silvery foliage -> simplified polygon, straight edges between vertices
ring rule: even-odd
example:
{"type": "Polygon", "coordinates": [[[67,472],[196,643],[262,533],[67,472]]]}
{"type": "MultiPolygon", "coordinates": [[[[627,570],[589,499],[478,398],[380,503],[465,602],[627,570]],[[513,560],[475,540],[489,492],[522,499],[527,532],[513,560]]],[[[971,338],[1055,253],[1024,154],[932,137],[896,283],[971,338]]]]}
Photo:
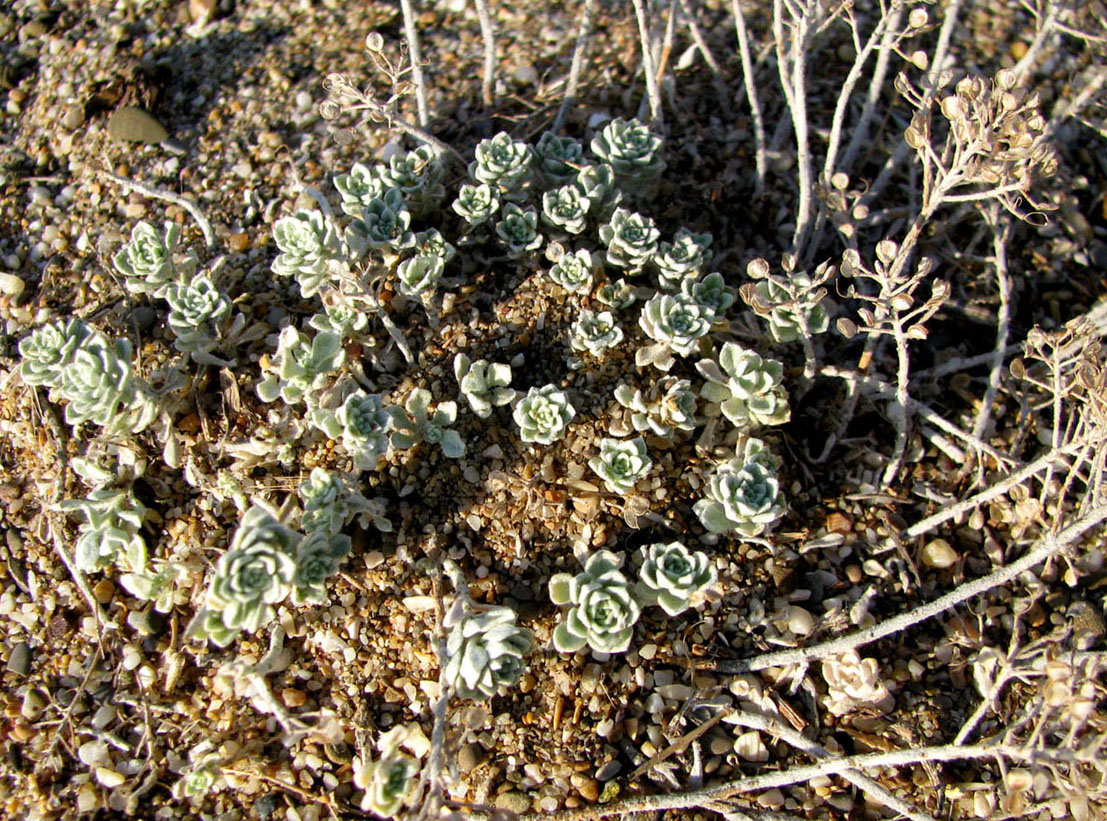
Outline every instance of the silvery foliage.
{"type": "Polygon", "coordinates": [[[323,295],[324,311],[313,315],[308,321],[309,326],[318,331],[325,331],[333,333],[342,340],[350,338],[367,327],[369,318],[367,314],[358,310],[333,290],[323,295]]]}
{"type": "Polygon", "coordinates": [[[477,613],[467,612],[454,624],[447,623],[446,657],[443,666],[444,678],[461,698],[476,699],[487,699],[514,685],[526,670],[525,657],[535,649],[534,635],[530,630],[517,626],[515,612],[509,607],[492,607],[477,613]]]}
{"type": "Polygon", "coordinates": [[[454,259],[456,252],[455,247],[445,239],[437,229],[432,228],[416,233],[415,251],[421,255],[438,257],[444,266],[454,259]]]}
{"type": "Polygon", "coordinates": [[[511,195],[518,195],[533,176],[532,159],[534,150],[524,141],[514,141],[506,132],[500,132],[492,138],[480,141],[475,151],[475,161],[468,166],[469,177],[495,188],[500,194],[511,195]]]}
{"type": "Polygon", "coordinates": [[[668,371],[673,363],[672,353],[685,357],[697,349],[699,342],[710,330],[715,315],[713,310],[697,303],[693,297],[685,294],[674,295],[659,293],[649,299],[643,307],[639,320],[640,328],[657,344],[639,349],[636,359],[637,366],[652,364],[664,371],[668,371]]]}
{"type": "MultiPolygon", "coordinates": [[[[148,386],[134,375],[130,363],[132,344],[126,339],[112,341],[98,332],[75,325],[67,325],[59,334],[49,333],[48,338],[62,338],[63,351],[59,351],[58,363],[64,363],[51,386],[51,399],[66,399],[65,420],[71,427],[89,421],[101,426],[108,435],[131,435],[139,433],[151,424],[161,411],[148,386]]],[[[34,376],[51,373],[40,358],[28,371],[34,376]]],[[[36,354],[49,358],[49,352],[45,349],[46,337],[41,337],[37,344],[28,348],[37,348],[36,354]]]]}
{"type": "Polygon", "coordinates": [[[627,384],[621,384],[615,389],[614,396],[618,403],[632,412],[631,419],[634,429],[640,432],[649,431],[659,436],[667,437],[675,430],[694,431],[697,398],[689,380],[667,377],[659,383],[653,383],[645,394],[640,389],[632,390],[627,384]]]}
{"type": "Polygon", "coordinates": [[[455,356],[453,363],[454,373],[459,385],[459,389],[476,415],[483,419],[490,417],[493,408],[509,404],[516,398],[516,391],[509,387],[512,379],[511,365],[500,363],[490,363],[482,359],[473,362],[466,354],[460,353],[455,356]]]}
{"type": "Polygon", "coordinates": [[[513,203],[506,203],[501,210],[501,218],[495,226],[495,233],[510,258],[519,258],[541,246],[543,238],[537,231],[538,214],[533,208],[522,209],[513,203]]]}
{"type": "Polygon", "coordinates": [[[771,527],[785,513],[776,472],[778,461],[759,439],[749,439],[746,444],[743,454],[717,466],[709,476],[704,488],[705,498],[695,503],[693,509],[705,527],[712,533],[735,533],[743,537],[755,537],[771,527]]]}
{"type": "Polygon", "coordinates": [[[548,445],[563,436],[569,422],[576,416],[576,411],[569,401],[568,396],[551,383],[539,388],[534,386],[516,405],[513,412],[513,417],[520,430],[520,437],[524,442],[548,445]]]}
{"type": "Polygon", "coordinates": [[[165,297],[170,309],[166,322],[176,335],[175,346],[177,350],[189,353],[197,357],[205,357],[220,344],[231,310],[231,300],[216,287],[207,275],[198,275],[187,285],[170,285],[165,292],[165,297]]]}
{"type": "Polygon", "coordinates": [[[336,573],[342,561],[349,553],[351,546],[351,541],[349,536],[324,529],[309,530],[298,546],[295,558],[295,570],[292,581],[291,600],[294,605],[299,606],[307,603],[320,604],[325,600],[327,579],[336,573]]]}
{"type": "Polygon", "coordinates": [[[571,327],[570,343],[573,350],[582,353],[586,352],[596,357],[601,357],[607,350],[616,346],[623,340],[623,330],[616,324],[612,312],[606,311],[598,313],[583,308],[571,327]]]}
{"type": "Polygon", "coordinates": [[[640,604],[635,598],[633,585],[620,570],[621,558],[610,551],[600,550],[588,558],[583,572],[573,576],[564,572],[554,575],[549,582],[550,598],[555,605],[572,607],[554,630],[553,645],[558,652],[575,652],[587,645],[595,652],[608,653],[621,653],[627,650],[633,635],[633,629],[641,614],[640,604]]]}
{"type": "Polygon", "coordinates": [[[675,616],[688,609],[703,592],[717,581],[717,573],[708,556],[702,552],[690,551],[677,540],[667,544],[657,543],[645,548],[645,560],[639,572],[639,581],[636,592],[640,601],[660,606],[670,616],[675,616]]]}
{"type": "Polygon", "coordinates": [[[163,297],[168,286],[189,279],[196,270],[197,258],[191,254],[175,260],[175,251],[180,232],[179,226],[171,222],[165,222],[161,231],[143,220],[133,227],[130,240],[112,258],[113,265],[124,278],[125,287],[133,294],[148,294],[158,297],[163,297]]]}
{"type": "Polygon", "coordinates": [[[341,257],[341,243],[329,221],[318,211],[299,211],[294,215],[277,220],[273,227],[273,237],[280,251],[270,268],[276,275],[295,277],[305,298],[312,296],[328,283],[331,277],[330,261],[341,257]]]}
{"type": "Polygon", "coordinates": [[[396,270],[397,282],[397,287],[400,293],[407,297],[422,300],[436,292],[441,281],[444,265],[442,258],[435,255],[418,254],[400,262],[396,270]]]}
{"type": "Polygon", "coordinates": [[[154,610],[160,613],[169,613],[173,608],[176,589],[186,580],[190,573],[189,568],[182,561],[154,559],[148,563],[146,570],[123,573],[119,578],[119,584],[137,599],[153,602],[154,610]]]}
{"type": "Polygon", "coordinates": [[[306,401],[310,404],[325,386],[327,375],[339,369],[345,360],[341,337],[330,331],[320,331],[310,340],[293,326],[286,326],[278,337],[278,350],[273,358],[276,366],[257,386],[257,393],[262,402],[274,402],[279,396],[286,404],[291,405],[306,401]]]}
{"type": "Polygon", "coordinates": [[[630,494],[637,482],[646,476],[652,467],[652,460],[648,455],[645,441],[641,436],[631,440],[621,440],[610,438],[601,438],[599,454],[588,461],[589,466],[603,481],[609,491],[625,495],[630,494]]]}
{"type": "Polygon", "coordinates": [[[657,182],[665,166],[664,161],[659,154],[663,140],[637,119],[625,121],[620,118],[612,121],[591,141],[591,149],[594,154],[612,167],[620,188],[628,193],[643,194],[657,182]]]}
{"type": "Polygon", "coordinates": [[[710,233],[696,234],[681,226],[677,231],[672,243],[662,241],[652,261],[658,272],[660,288],[674,290],[679,289],[684,280],[697,274],[707,260],[707,251],[713,238],[710,233]]]}
{"type": "Polygon", "coordinates": [[[602,221],[608,220],[622,200],[623,196],[615,177],[612,167],[604,162],[598,165],[584,165],[578,172],[573,184],[590,203],[589,213],[597,220],[602,221]]]}
{"type": "Polygon", "coordinates": [[[592,288],[594,263],[592,255],[584,248],[571,253],[564,254],[551,268],[548,275],[552,281],[571,293],[586,293],[592,288]]]}
{"type": "Polygon", "coordinates": [[[790,419],[790,411],[787,394],[783,384],[783,364],[776,360],[764,357],[733,342],[725,342],[721,349],[717,361],[706,359],[697,363],[697,370],[708,380],[701,390],[701,396],[709,402],[715,403],[726,418],[737,427],[744,428],[783,424],[790,419]]]}
{"type": "Polygon", "coordinates": [[[464,455],[467,447],[456,430],[451,429],[457,418],[457,404],[452,401],[438,402],[433,413],[430,412],[431,392],[422,388],[416,388],[411,391],[403,406],[393,405],[387,408],[392,420],[391,440],[394,447],[407,449],[423,442],[439,445],[444,456],[455,459],[464,455]]]}
{"type": "Polygon", "coordinates": [[[804,271],[795,271],[796,261],[792,255],[786,253],[782,259],[783,276],[771,275],[768,261],[756,258],[747,265],[747,274],[756,281],[742,287],[743,300],[760,316],[768,321],[770,334],[775,341],[781,343],[791,342],[826,332],[829,326],[829,314],[824,303],[826,291],[822,286],[834,274],[834,268],[827,263],[820,264],[814,271],[814,276],[804,271]]]}
{"type": "Polygon", "coordinates": [[[597,289],[596,298],[600,303],[615,310],[625,309],[633,305],[637,298],[633,289],[623,278],[616,281],[606,283],[597,289]]]}
{"type": "Polygon", "coordinates": [[[445,195],[443,183],[446,171],[441,159],[431,146],[422,145],[409,152],[400,152],[389,158],[388,162],[378,166],[378,173],[385,187],[399,190],[408,207],[415,216],[424,216],[432,212],[441,202],[445,195]]]}
{"type": "Polygon", "coordinates": [[[638,274],[657,252],[660,234],[652,218],[641,215],[620,207],[615,210],[608,223],[600,227],[599,234],[600,238],[607,248],[606,257],[608,263],[614,266],[627,269],[628,274],[638,274]]]}
{"type": "Polygon", "coordinates": [[[349,521],[358,518],[364,528],[371,521],[380,532],[391,532],[393,524],[385,517],[386,507],[383,498],[370,500],[344,482],[340,475],[332,474],[321,468],[315,468],[307,479],[301,482],[298,493],[303,503],[301,518],[301,528],[309,534],[317,530],[324,530],[333,535],[338,533],[349,521]]]}
{"type": "Polygon", "coordinates": [[[356,218],[372,200],[383,195],[387,189],[378,168],[367,166],[361,163],[355,163],[348,174],[339,174],[334,177],[333,183],[341,198],[340,208],[348,215],[356,218]]]}
{"type": "Polygon", "coordinates": [[[410,229],[412,216],[406,205],[403,194],[399,189],[389,188],[382,196],[374,198],[362,210],[359,216],[350,222],[345,228],[345,240],[354,254],[360,257],[370,249],[377,249],[397,253],[415,247],[416,236],[410,229]]]}
{"type": "Polygon", "coordinates": [[[56,320],[37,329],[18,344],[21,360],[20,374],[24,382],[29,385],[39,385],[52,388],[60,384],[62,374],[70,365],[77,349],[94,335],[103,340],[101,335],[79,318],[66,320],[56,320]]]}
{"type": "Polygon", "coordinates": [[[544,222],[555,228],[574,235],[583,232],[586,228],[590,202],[576,186],[565,185],[542,194],[542,217],[544,222]]]}
{"type": "Polygon", "coordinates": [[[296,558],[302,535],[280,523],[270,510],[255,504],[244,514],[227,550],[217,561],[204,605],[188,627],[187,635],[200,639],[209,639],[221,647],[227,647],[240,632],[254,632],[275,617],[275,605],[285,599],[291,591],[297,570],[296,558]]]}
{"type": "Polygon", "coordinates": [[[551,132],[544,132],[534,148],[535,163],[539,176],[547,189],[565,185],[576,179],[579,168],[582,164],[582,144],[572,137],[560,137],[551,132]]]}
{"type": "Polygon", "coordinates": [[[476,226],[482,224],[491,218],[499,208],[500,204],[499,198],[491,186],[482,183],[477,185],[464,184],[460,186],[458,195],[451,208],[471,226],[476,226]]]}
{"type": "Polygon", "coordinates": [[[358,390],[349,395],[334,414],[333,421],[324,426],[324,431],[333,438],[341,437],[343,448],[351,455],[356,470],[375,470],[381,456],[387,452],[390,445],[389,433],[392,425],[392,417],[382,404],[382,397],[378,394],[367,394],[363,391],[358,390]]]}
{"type": "Polygon", "coordinates": [[[223,758],[218,752],[208,752],[194,758],[190,753],[190,762],[181,772],[181,777],[174,785],[172,789],[173,797],[179,800],[186,799],[201,799],[223,783],[222,768],[223,758]]]}
{"type": "Polygon", "coordinates": [[[822,673],[827,685],[825,704],[833,715],[842,716],[861,707],[888,709],[891,703],[891,694],[881,676],[879,660],[872,658],[861,658],[855,649],[851,649],[838,656],[822,659],[822,673]]]}
{"type": "Polygon", "coordinates": [[[687,278],[681,284],[681,293],[692,298],[695,302],[712,313],[714,319],[722,318],[726,311],[735,301],[736,297],[733,289],[729,288],[721,273],[713,272],[699,278],[687,278]]]}
{"type": "Polygon", "coordinates": [[[393,818],[400,812],[408,795],[414,786],[419,768],[415,760],[398,752],[392,751],[377,761],[370,761],[363,764],[355,758],[354,785],[365,792],[360,805],[362,810],[374,813],[385,818],[393,818]]]}
{"type": "Polygon", "coordinates": [[[130,572],[145,573],[147,561],[146,545],[140,531],[147,510],[135,497],[131,489],[100,488],[92,491],[87,498],[66,500],[61,503],[61,510],[79,512],[86,518],[80,528],[74,552],[76,565],[83,572],[90,573],[116,565],[130,572]]]}

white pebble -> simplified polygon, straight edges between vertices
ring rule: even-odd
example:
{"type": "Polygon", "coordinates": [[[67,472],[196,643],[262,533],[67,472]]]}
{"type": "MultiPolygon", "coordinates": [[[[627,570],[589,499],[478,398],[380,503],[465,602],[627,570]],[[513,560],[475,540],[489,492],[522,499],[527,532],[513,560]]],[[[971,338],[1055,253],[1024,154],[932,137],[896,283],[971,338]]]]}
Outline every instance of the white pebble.
{"type": "Polygon", "coordinates": [[[12,297],[19,295],[25,289],[25,282],[18,276],[8,273],[0,272],[0,293],[12,297]]]}

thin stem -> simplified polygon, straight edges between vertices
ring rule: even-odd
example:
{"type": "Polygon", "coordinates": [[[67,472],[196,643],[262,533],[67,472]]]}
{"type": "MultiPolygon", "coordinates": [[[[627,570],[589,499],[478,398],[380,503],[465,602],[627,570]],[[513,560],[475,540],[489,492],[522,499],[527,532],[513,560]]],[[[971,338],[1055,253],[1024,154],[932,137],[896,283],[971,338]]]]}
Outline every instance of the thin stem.
{"type": "Polygon", "coordinates": [[[495,27],[488,6],[487,0],[474,0],[484,44],[484,53],[482,83],[482,101],[486,108],[493,107],[495,100],[495,79],[494,75],[496,62],[495,41],[495,27]]]}
{"type": "Polygon", "coordinates": [[[425,129],[429,122],[429,116],[426,95],[426,85],[423,70],[421,50],[416,23],[412,0],[401,0],[401,5],[404,23],[405,39],[408,46],[412,70],[412,77],[415,93],[417,109],[417,117],[420,128],[425,129]]]}
{"type": "Polygon", "coordinates": [[[569,76],[564,97],[551,129],[555,133],[559,132],[563,125],[569,108],[575,100],[585,53],[590,38],[594,6],[594,0],[584,0],[581,10],[579,29],[572,57],[569,76]]]}
{"type": "Polygon", "coordinates": [[[773,27],[780,80],[790,114],[797,146],[797,170],[799,193],[792,252],[798,257],[802,257],[812,217],[813,180],[811,170],[806,103],[805,72],[806,39],[808,25],[806,6],[798,20],[794,18],[789,41],[789,51],[785,52],[785,42],[782,0],[774,0],[773,27]]]}
{"type": "MultiPolygon", "coordinates": [[[[803,752],[819,761],[833,760],[834,756],[828,750],[789,727],[770,717],[733,709],[727,716],[728,723],[767,733],[780,739],[794,748],[803,752]]],[[[886,789],[873,779],[856,769],[843,770],[841,775],[844,779],[875,798],[888,808],[914,821],[935,821],[931,816],[918,810],[886,789]]]]}
{"type": "Polygon", "coordinates": [[[993,205],[991,210],[993,227],[993,261],[999,294],[1000,303],[997,314],[997,332],[995,346],[991,356],[991,365],[988,384],[973,426],[973,435],[982,438],[988,427],[992,410],[998,390],[1008,343],[1011,307],[1010,303],[1012,287],[1007,265],[1006,244],[1010,234],[1010,223],[1005,223],[1001,231],[996,223],[999,217],[998,207],[993,205]]]}
{"type": "Polygon", "coordinates": [[[732,7],[743,73],[743,80],[747,99],[749,103],[753,122],[755,145],[755,158],[756,178],[755,197],[759,197],[764,189],[767,164],[766,137],[761,107],[756,86],[747,28],[739,0],[732,0],[732,7]]]}
{"type": "Polygon", "coordinates": [[[215,248],[215,235],[210,223],[205,217],[196,204],[185,198],[157,188],[115,174],[105,169],[101,172],[109,179],[118,184],[132,188],[145,196],[168,202],[186,210],[195,221],[203,234],[207,249],[215,248]]]}
{"type": "Polygon", "coordinates": [[[893,483],[902,465],[908,439],[909,427],[908,402],[909,358],[907,340],[901,318],[893,315],[893,334],[895,342],[897,357],[895,396],[890,413],[897,432],[891,456],[882,477],[882,485],[885,490],[893,483]]]}
{"type": "MultiPolygon", "coordinates": [[[[729,674],[753,672],[771,667],[804,666],[815,660],[838,655],[908,629],[992,589],[1005,584],[1057,554],[1079,539],[1087,532],[1107,519],[1107,504],[1100,504],[1054,536],[1043,536],[1025,556],[980,578],[963,584],[941,597],[869,628],[832,640],[808,647],[765,654],[751,659],[718,662],[710,669],[729,674]]],[[[921,527],[930,520],[923,521],[903,532],[899,538],[906,540],[929,530],[931,526],[921,527]]],[[[973,497],[977,504],[982,504],[1000,494],[989,490],[973,497]]],[[[952,516],[929,517],[942,521],[952,516]]],[[[1039,459],[1035,464],[1039,470],[1044,466],[1039,459]]]]}
{"type": "Polygon", "coordinates": [[[691,9],[689,0],[680,0],[680,4],[684,21],[688,28],[694,43],[711,71],[714,85],[721,109],[726,114],[730,115],[731,109],[728,87],[723,79],[722,69],[709,47],[691,9]]]}
{"type": "Polygon", "coordinates": [[[645,5],[645,0],[633,0],[641,44],[643,68],[645,76],[650,112],[650,122],[656,130],[660,130],[664,126],[661,96],[657,76],[657,68],[652,51],[650,33],[645,5]]]}
{"type": "Polygon", "coordinates": [[[1027,50],[1012,69],[1015,75],[1017,84],[1021,84],[1034,66],[1047,40],[1055,33],[1059,12],[1059,3],[1051,2],[1048,5],[1048,10],[1044,18],[1040,20],[1033,40],[1027,50]]]}

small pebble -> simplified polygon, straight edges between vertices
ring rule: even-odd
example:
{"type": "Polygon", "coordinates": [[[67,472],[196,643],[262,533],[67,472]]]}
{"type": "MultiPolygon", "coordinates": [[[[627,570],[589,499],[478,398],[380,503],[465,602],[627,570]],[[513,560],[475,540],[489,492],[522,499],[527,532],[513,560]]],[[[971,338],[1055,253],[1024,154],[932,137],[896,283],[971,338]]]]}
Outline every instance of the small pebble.
{"type": "Polygon", "coordinates": [[[111,601],[115,591],[115,585],[111,580],[103,579],[94,586],[92,591],[93,595],[100,604],[106,604],[111,601]]]}
{"type": "Polygon", "coordinates": [[[23,699],[20,712],[23,718],[32,722],[40,716],[47,706],[47,699],[36,689],[27,691],[23,699]]]}
{"type": "Polygon", "coordinates": [[[10,297],[18,296],[25,289],[25,283],[23,279],[16,275],[4,272],[0,272],[0,293],[10,297]]]}
{"type": "Polygon", "coordinates": [[[250,240],[248,235],[243,232],[234,232],[228,238],[228,244],[231,250],[236,253],[242,253],[249,249],[250,245],[250,240]]]}
{"type": "Polygon", "coordinates": [[[478,744],[467,744],[462,746],[458,752],[457,759],[457,765],[460,772],[465,773],[470,772],[480,765],[483,759],[483,748],[478,744]]]}
{"type": "Polygon", "coordinates": [[[78,749],[78,758],[86,765],[91,767],[111,764],[107,743],[99,740],[93,740],[82,743],[78,749]]]}
{"type": "Polygon", "coordinates": [[[107,128],[109,136],[116,141],[127,142],[136,142],[150,144],[157,144],[167,139],[169,132],[152,115],[140,108],[131,106],[124,106],[113,112],[108,121],[107,128]]]}
{"type": "Polygon", "coordinates": [[[621,771],[622,767],[620,762],[616,760],[611,760],[600,767],[596,772],[595,776],[598,781],[608,781],[615,777],[621,771]]]}
{"type": "Polygon", "coordinates": [[[30,670],[31,664],[31,656],[29,646],[24,642],[20,642],[12,648],[6,667],[7,672],[13,673],[19,675],[27,675],[30,670]]]}
{"type": "Polygon", "coordinates": [[[121,786],[126,780],[123,775],[112,769],[104,767],[97,767],[95,772],[97,781],[106,788],[111,789],[121,786]]]}
{"type": "Polygon", "coordinates": [[[581,797],[590,802],[594,802],[599,798],[600,790],[599,781],[595,779],[584,779],[577,787],[578,792],[580,793],[581,797]]]}
{"type": "Polygon", "coordinates": [[[286,688],[281,691],[281,697],[286,707],[293,708],[302,707],[306,702],[306,695],[300,690],[293,688],[286,688]]]}
{"type": "Polygon", "coordinates": [[[516,791],[509,791],[497,795],[493,802],[495,808],[518,814],[522,814],[528,812],[531,808],[531,801],[524,793],[516,791]]]}
{"type": "Polygon", "coordinates": [[[934,539],[924,546],[921,553],[921,561],[925,566],[936,569],[946,569],[952,566],[958,561],[959,557],[957,553],[945,539],[934,539]]]}

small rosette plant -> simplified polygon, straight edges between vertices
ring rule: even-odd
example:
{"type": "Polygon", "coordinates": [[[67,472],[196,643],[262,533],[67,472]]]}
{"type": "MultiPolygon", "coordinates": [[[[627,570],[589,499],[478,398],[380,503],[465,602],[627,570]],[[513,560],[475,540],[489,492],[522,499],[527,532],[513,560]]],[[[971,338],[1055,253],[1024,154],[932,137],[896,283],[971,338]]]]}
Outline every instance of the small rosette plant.
{"type": "Polygon", "coordinates": [[[180,260],[175,260],[174,255],[181,228],[174,223],[165,222],[161,231],[146,222],[139,222],[132,230],[130,242],[124,245],[112,258],[113,265],[124,278],[124,283],[128,291],[135,294],[149,294],[161,298],[169,286],[188,278],[194,273],[197,260],[192,254],[180,260]]]}
{"type": "Polygon", "coordinates": [[[199,274],[187,285],[172,285],[167,288],[165,297],[170,309],[166,322],[176,335],[175,346],[177,350],[199,356],[207,355],[219,344],[221,335],[231,311],[231,300],[216,288],[208,276],[199,274]]]}
{"type": "Polygon", "coordinates": [[[548,445],[563,436],[569,422],[576,416],[576,411],[569,401],[568,396],[553,385],[549,384],[540,388],[532,387],[525,396],[517,403],[513,412],[513,417],[520,430],[520,437],[524,442],[548,445]]]}
{"type": "Polygon", "coordinates": [[[376,468],[380,458],[388,451],[390,444],[390,432],[392,425],[392,415],[382,406],[382,397],[378,394],[367,394],[359,389],[348,396],[334,416],[337,427],[336,434],[341,436],[343,448],[352,456],[356,470],[372,470],[376,468]]]}
{"type": "Polygon", "coordinates": [[[737,299],[734,290],[728,286],[722,274],[714,272],[698,278],[686,278],[681,284],[681,294],[690,298],[712,315],[712,321],[722,318],[727,310],[737,299]]]}
{"type": "Polygon", "coordinates": [[[402,192],[395,188],[390,188],[381,196],[373,199],[361,212],[360,216],[348,224],[345,231],[346,242],[354,253],[360,257],[370,249],[376,249],[395,254],[414,247],[416,243],[416,236],[410,229],[412,216],[406,205],[402,192]]]}
{"type": "Polygon", "coordinates": [[[626,269],[628,274],[639,274],[644,266],[653,258],[657,251],[660,234],[652,218],[617,207],[608,223],[600,227],[599,234],[601,240],[607,247],[606,258],[609,264],[626,269]]]}
{"type": "Polygon", "coordinates": [[[600,550],[589,558],[583,571],[575,576],[565,573],[556,574],[549,582],[550,597],[554,604],[571,608],[554,630],[553,645],[558,652],[573,653],[587,646],[599,653],[621,653],[627,650],[633,635],[634,626],[640,617],[641,607],[635,597],[633,585],[620,570],[621,559],[607,550],[600,550]]]}
{"type": "Polygon", "coordinates": [[[572,253],[564,254],[550,269],[549,276],[552,281],[571,293],[585,294],[592,288],[594,262],[591,254],[586,249],[581,249],[572,253]]]}
{"type": "Polygon", "coordinates": [[[536,647],[531,630],[517,626],[515,612],[507,607],[493,607],[482,612],[468,614],[448,631],[443,675],[461,698],[486,699],[515,684],[526,669],[525,657],[536,647]]]}
{"type": "Polygon", "coordinates": [[[590,146],[593,153],[612,167],[621,188],[629,193],[642,194],[658,180],[666,164],[659,154],[663,140],[637,119],[628,120],[615,119],[593,138],[590,146]]]}
{"type": "Polygon", "coordinates": [[[490,363],[484,360],[472,361],[467,355],[460,353],[455,356],[453,364],[455,376],[462,394],[475,414],[482,419],[490,417],[493,408],[509,404],[515,399],[516,391],[510,387],[512,373],[510,365],[499,363],[490,363]]]}
{"type": "Polygon", "coordinates": [[[298,606],[306,603],[319,604],[325,600],[327,578],[337,572],[341,561],[350,553],[351,541],[347,535],[333,533],[328,530],[318,529],[309,531],[305,538],[300,541],[295,558],[295,570],[292,581],[291,602],[298,606]]]}
{"type": "Polygon", "coordinates": [[[523,187],[532,177],[532,148],[523,141],[514,141],[506,132],[501,132],[490,139],[482,140],[478,145],[475,152],[475,161],[469,165],[468,172],[473,179],[498,189],[500,193],[511,195],[520,193],[523,187]]]}
{"type": "Polygon", "coordinates": [[[523,209],[512,203],[507,203],[501,210],[501,220],[495,225],[495,233],[510,258],[517,259],[542,246],[543,238],[537,231],[538,214],[533,208],[523,209]]]}
{"type": "Polygon", "coordinates": [[[458,196],[450,207],[471,226],[475,227],[489,220],[500,207],[500,201],[495,191],[488,185],[483,183],[476,185],[464,184],[460,187],[458,196]]]}
{"type": "Polygon", "coordinates": [[[147,555],[146,545],[140,531],[146,510],[130,489],[115,489],[101,488],[91,492],[87,498],[66,500],[61,503],[62,510],[81,512],[87,520],[81,525],[74,552],[76,565],[82,572],[93,572],[117,565],[128,571],[142,573],[146,571],[147,555]]]}
{"type": "Polygon", "coordinates": [[[306,401],[311,402],[324,387],[327,375],[339,369],[346,359],[340,336],[330,331],[320,331],[310,340],[292,326],[286,326],[278,337],[278,349],[274,357],[276,367],[275,372],[270,372],[257,386],[256,391],[262,402],[274,402],[279,396],[286,404],[291,405],[306,401]]]}
{"type": "Polygon", "coordinates": [[[632,440],[626,441],[603,437],[600,442],[600,453],[587,462],[591,469],[604,480],[605,485],[610,491],[624,495],[631,493],[636,483],[648,474],[653,464],[648,454],[645,442],[641,436],[632,440]]]}
{"type": "Polygon", "coordinates": [[[387,163],[380,165],[378,173],[385,187],[400,191],[406,204],[415,216],[426,216],[440,203],[446,193],[442,183],[445,176],[445,169],[435,149],[428,145],[422,145],[409,152],[401,152],[390,157],[387,163]]]}
{"type": "Polygon", "coordinates": [[[695,503],[693,508],[703,525],[712,533],[735,533],[744,537],[755,537],[771,527],[785,513],[777,476],[764,460],[756,456],[752,459],[735,458],[716,467],[704,487],[705,498],[695,503]]]}
{"type": "Polygon", "coordinates": [[[571,348],[578,353],[587,353],[595,357],[602,357],[606,351],[618,345],[623,339],[623,330],[616,324],[612,312],[606,311],[597,313],[584,308],[571,326],[570,337],[571,348]]]}
{"type": "Polygon", "coordinates": [[[582,161],[583,148],[580,142],[570,137],[560,137],[551,132],[544,132],[533,150],[538,173],[548,189],[574,181],[582,161]]]}
{"type": "Polygon", "coordinates": [[[372,200],[381,196],[387,189],[377,168],[355,162],[349,173],[335,175],[333,183],[341,198],[340,208],[348,215],[356,218],[372,200]]]}
{"type": "Polygon", "coordinates": [[[89,421],[101,426],[110,434],[137,434],[146,428],[159,414],[158,406],[148,394],[146,385],[134,376],[130,363],[132,347],[130,341],[124,339],[112,341],[97,333],[87,338],[76,348],[68,366],[61,372],[56,392],[68,402],[65,411],[66,422],[73,426],[89,421]]]}
{"type": "Polygon", "coordinates": [[[640,349],[637,364],[641,366],[649,362],[666,371],[672,366],[672,354],[686,356],[696,350],[700,339],[709,333],[714,316],[713,311],[699,304],[691,297],[683,294],[673,295],[659,293],[650,298],[643,307],[639,319],[639,326],[656,344],[649,349],[640,349]]]}
{"type": "Polygon", "coordinates": [[[675,616],[694,605],[703,592],[717,582],[717,574],[708,556],[701,552],[688,551],[680,542],[675,541],[667,544],[654,544],[645,549],[646,556],[639,573],[639,581],[636,591],[640,602],[659,605],[669,616],[675,616]]]}
{"type": "Polygon", "coordinates": [[[707,380],[701,391],[701,396],[709,402],[716,404],[724,416],[737,427],[753,427],[783,424],[789,420],[790,414],[787,394],[782,384],[784,366],[779,361],[763,357],[732,342],[725,342],[720,351],[717,364],[714,360],[700,360],[696,368],[707,380]]]}
{"type": "Polygon", "coordinates": [[[20,373],[25,384],[54,387],[60,384],[62,375],[72,362],[76,350],[95,334],[103,343],[103,338],[81,319],[70,319],[66,321],[58,320],[40,327],[19,343],[21,359],[20,373]]]}
{"type": "Polygon", "coordinates": [[[657,269],[660,287],[673,290],[679,289],[684,280],[697,274],[707,259],[707,251],[712,240],[711,233],[696,234],[683,227],[677,230],[673,243],[662,242],[652,262],[657,269]]]}
{"type": "Polygon", "coordinates": [[[275,606],[291,592],[297,570],[296,555],[302,536],[279,522],[271,512],[263,507],[255,505],[245,513],[227,551],[217,561],[205,604],[188,628],[188,635],[201,639],[210,639],[222,648],[229,645],[240,632],[254,632],[275,617],[275,606]]]}
{"type": "Polygon", "coordinates": [[[392,818],[397,816],[403,808],[405,801],[414,788],[419,767],[415,760],[397,752],[393,752],[376,761],[362,762],[355,758],[353,780],[356,787],[365,791],[361,804],[362,810],[374,813],[385,818],[392,818]]]}
{"type": "Polygon", "coordinates": [[[280,252],[271,265],[272,271],[279,276],[295,277],[300,285],[302,295],[307,298],[317,293],[330,279],[329,261],[340,257],[340,243],[333,229],[319,211],[300,211],[293,215],[277,220],[273,228],[273,236],[280,252]]]}
{"type": "Polygon", "coordinates": [[[614,393],[616,401],[631,412],[632,425],[637,432],[650,431],[659,436],[668,436],[675,430],[694,431],[697,398],[689,380],[666,377],[662,382],[656,383],[645,393],[640,389],[633,390],[627,384],[619,384],[614,393]]]}
{"type": "Polygon", "coordinates": [[[432,414],[430,408],[432,396],[428,389],[414,388],[403,406],[393,405],[387,409],[392,418],[392,445],[397,448],[410,448],[422,442],[438,445],[447,458],[460,458],[466,451],[466,446],[459,433],[451,428],[457,417],[457,404],[452,401],[439,402],[432,414]]]}
{"type": "Polygon", "coordinates": [[[569,234],[580,234],[586,227],[590,201],[573,185],[566,185],[545,193],[542,198],[542,218],[545,223],[569,234]]]}

